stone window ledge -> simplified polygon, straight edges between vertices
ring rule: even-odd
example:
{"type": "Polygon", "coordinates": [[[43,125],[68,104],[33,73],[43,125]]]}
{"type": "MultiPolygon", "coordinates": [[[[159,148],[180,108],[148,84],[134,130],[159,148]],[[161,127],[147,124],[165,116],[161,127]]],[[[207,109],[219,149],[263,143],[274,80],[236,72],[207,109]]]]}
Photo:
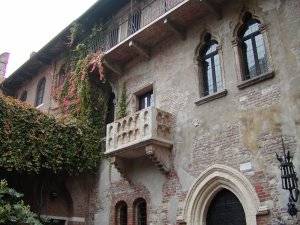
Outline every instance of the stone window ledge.
{"type": "Polygon", "coordinates": [[[243,89],[247,87],[251,86],[266,80],[273,78],[275,75],[274,71],[271,71],[263,74],[250,79],[240,82],[237,86],[239,89],[243,89]]]}
{"type": "Polygon", "coordinates": [[[197,101],[194,103],[198,106],[199,106],[206,103],[222,97],[226,96],[228,92],[225,88],[224,90],[217,92],[207,96],[201,98],[197,101]]]}

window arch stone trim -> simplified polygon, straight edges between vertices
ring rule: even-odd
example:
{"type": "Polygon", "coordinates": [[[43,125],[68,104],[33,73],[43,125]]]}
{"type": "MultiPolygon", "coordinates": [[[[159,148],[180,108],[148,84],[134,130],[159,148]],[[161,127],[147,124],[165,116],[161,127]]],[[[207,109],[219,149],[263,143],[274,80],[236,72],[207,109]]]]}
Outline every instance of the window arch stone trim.
{"type": "MultiPolygon", "coordinates": [[[[259,29],[263,37],[264,44],[267,57],[268,66],[268,70],[265,74],[257,75],[262,77],[263,78],[258,81],[263,81],[273,77],[274,76],[274,68],[272,60],[271,53],[270,45],[268,37],[268,30],[269,26],[264,22],[263,18],[253,13],[251,10],[244,8],[239,15],[237,19],[238,22],[236,24],[233,30],[232,35],[232,46],[234,54],[235,68],[237,76],[237,79],[238,85],[245,81],[244,77],[245,73],[245,65],[242,59],[243,55],[240,45],[241,45],[241,41],[239,37],[241,29],[243,28],[244,24],[244,19],[247,14],[250,14],[253,19],[259,21],[260,23],[260,27],[259,29]],[[269,76],[269,74],[272,74],[273,76],[269,76]]],[[[248,82],[252,84],[246,86],[249,86],[256,83],[254,83],[248,82]]]]}
{"type": "Polygon", "coordinates": [[[237,196],[242,205],[245,212],[246,219],[247,225],[257,225],[256,216],[263,214],[267,214],[268,210],[266,206],[262,206],[260,202],[256,192],[254,188],[248,179],[242,174],[238,171],[230,167],[223,165],[216,164],[210,167],[203,172],[201,174],[192,186],[188,193],[185,203],[185,206],[183,212],[183,220],[189,225],[206,225],[206,215],[210,204],[215,195],[222,189],[226,189],[230,191],[237,196]]]}
{"type": "Polygon", "coordinates": [[[211,101],[227,95],[226,84],[225,73],[224,58],[223,60],[224,55],[222,47],[223,41],[219,36],[215,36],[214,33],[213,33],[206,29],[204,29],[201,33],[198,44],[195,49],[194,51],[194,55],[193,62],[195,66],[197,73],[198,90],[199,96],[195,103],[198,106],[211,101]],[[204,93],[203,69],[202,60],[201,56],[205,48],[207,43],[206,39],[207,35],[210,35],[210,40],[215,41],[216,41],[218,45],[217,50],[219,56],[221,73],[222,86],[217,92],[206,95],[204,93]]]}

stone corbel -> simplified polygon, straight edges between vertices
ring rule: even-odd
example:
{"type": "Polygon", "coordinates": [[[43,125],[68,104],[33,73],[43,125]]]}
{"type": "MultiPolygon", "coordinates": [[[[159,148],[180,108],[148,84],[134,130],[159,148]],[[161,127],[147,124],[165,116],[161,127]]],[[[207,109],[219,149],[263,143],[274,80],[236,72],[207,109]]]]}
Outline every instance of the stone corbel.
{"type": "Polygon", "coordinates": [[[208,8],[210,12],[214,14],[217,18],[219,20],[223,19],[222,18],[222,13],[220,7],[219,7],[210,1],[206,0],[202,0],[201,2],[208,8]]]}
{"type": "Polygon", "coordinates": [[[111,162],[115,167],[124,179],[128,181],[130,184],[131,182],[131,181],[127,173],[126,167],[127,168],[126,164],[126,160],[122,158],[115,156],[111,158],[111,162]]]}
{"type": "Polygon", "coordinates": [[[123,72],[121,67],[113,63],[108,61],[109,60],[103,59],[103,65],[114,73],[118,75],[118,76],[122,76],[123,72]]]}
{"type": "Polygon", "coordinates": [[[153,144],[151,145],[146,146],[145,152],[147,157],[155,164],[162,173],[166,174],[170,171],[171,167],[171,158],[170,151],[169,149],[165,147],[153,144]]]}
{"type": "Polygon", "coordinates": [[[151,57],[149,49],[143,46],[142,45],[135,41],[130,41],[129,43],[129,47],[130,47],[136,50],[140,56],[141,56],[147,60],[150,60],[151,57]]]}
{"type": "Polygon", "coordinates": [[[183,40],[187,39],[186,38],[186,28],[177,24],[174,22],[167,18],[164,20],[164,24],[173,32],[183,40]]]}

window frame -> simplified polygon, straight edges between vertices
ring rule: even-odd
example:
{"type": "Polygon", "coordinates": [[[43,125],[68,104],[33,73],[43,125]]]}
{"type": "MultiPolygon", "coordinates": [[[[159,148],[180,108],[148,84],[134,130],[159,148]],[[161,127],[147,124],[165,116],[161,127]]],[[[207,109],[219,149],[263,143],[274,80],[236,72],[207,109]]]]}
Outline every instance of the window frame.
{"type": "Polygon", "coordinates": [[[29,93],[25,90],[21,93],[19,101],[20,100],[22,102],[26,102],[27,100],[28,94],[29,93]]]}
{"type": "Polygon", "coordinates": [[[128,17],[128,21],[127,36],[133,35],[135,33],[139,30],[141,29],[142,23],[141,25],[142,19],[142,13],[140,9],[136,9],[129,13],[128,17]],[[139,25],[136,27],[134,26],[139,25]]]}
{"type": "Polygon", "coordinates": [[[113,24],[110,30],[109,30],[107,43],[109,47],[110,48],[114,47],[116,45],[120,42],[120,26],[118,24],[114,24],[114,26],[113,24]]]}
{"type": "Polygon", "coordinates": [[[202,44],[202,46],[197,52],[197,58],[199,74],[199,82],[200,96],[201,98],[205,98],[209,96],[214,95],[220,92],[224,91],[225,83],[224,75],[224,71],[222,57],[222,52],[221,47],[218,41],[214,38],[211,37],[213,36],[209,33],[205,33],[203,40],[204,44],[202,44]],[[210,93],[209,86],[208,78],[207,61],[209,58],[211,65],[211,72],[212,84],[213,88],[211,92],[210,93]],[[217,69],[220,73],[219,77],[221,81],[221,83],[218,87],[217,76],[217,69]],[[212,45],[217,45],[215,50],[209,53],[206,52],[212,47],[214,46],[212,45]],[[218,56],[219,62],[219,68],[217,68],[216,64],[215,56],[218,56]]]}
{"type": "Polygon", "coordinates": [[[237,77],[237,89],[243,89],[269,79],[272,79],[275,75],[274,68],[272,60],[270,47],[268,37],[267,35],[268,27],[269,26],[265,25],[261,18],[259,18],[249,12],[244,12],[241,16],[237,24],[234,29],[233,35],[232,46],[234,53],[235,62],[235,66],[237,77]],[[242,42],[240,38],[240,34],[245,28],[245,23],[249,17],[260,22],[259,30],[262,36],[264,44],[266,56],[267,64],[267,70],[266,72],[253,77],[249,79],[245,79],[245,66],[243,53],[242,48],[242,42]]]}
{"type": "Polygon", "coordinates": [[[40,79],[37,85],[35,101],[35,105],[33,106],[37,107],[43,104],[44,100],[44,97],[46,85],[46,78],[44,77],[40,79]]]}
{"type": "Polygon", "coordinates": [[[115,224],[118,225],[128,225],[128,206],[126,202],[125,201],[121,201],[117,203],[115,207],[115,224]],[[121,213],[122,207],[126,207],[126,214],[125,214],[126,216],[125,219],[126,217],[125,221],[121,220],[121,213]]]}
{"type": "Polygon", "coordinates": [[[155,88],[154,83],[149,83],[151,84],[145,84],[147,85],[138,88],[133,91],[132,98],[130,102],[130,108],[131,112],[135,112],[140,111],[140,97],[149,92],[151,92],[153,93],[152,98],[152,105],[149,107],[155,107],[155,102],[156,104],[155,97],[155,88]]]}
{"type": "Polygon", "coordinates": [[[147,207],[147,203],[145,199],[143,198],[139,198],[135,200],[133,205],[134,207],[134,216],[133,220],[135,225],[147,225],[148,223],[148,218],[147,207]],[[144,208],[143,209],[145,210],[144,215],[145,213],[144,217],[145,221],[139,221],[139,212],[142,210],[138,207],[142,204],[144,204],[144,208]]]}
{"type": "Polygon", "coordinates": [[[244,23],[244,27],[241,30],[239,37],[241,45],[242,57],[243,58],[244,70],[243,79],[246,80],[250,79],[261,74],[268,71],[261,71],[258,55],[258,48],[256,44],[256,38],[260,35],[262,36],[263,40],[264,50],[266,55],[267,65],[268,67],[267,50],[265,46],[265,42],[262,34],[260,30],[261,23],[259,20],[255,19],[251,17],[247,19],[244,23]],[[250,40],[251,42],[252,49],[254,60],[255,71],[255,75],[251,75],[249,69],[249,63],[247,57],[247,52],[246,41],[247,41],[250,40]],[[251,26],[255,24],[258,24],[259,29],[245,36],[245,34],[250,27],[251,26]]]}
{"type": "Polygon", "coordinates": [[[138,111],[141,110],[154,106],[154,99],[153,101],[154,97],[153,90],[149,90],[151,91],[148,91],[143,94],[138,96],[138,111]],[[143,99],[143,103],[142,101],[143,99]]]}

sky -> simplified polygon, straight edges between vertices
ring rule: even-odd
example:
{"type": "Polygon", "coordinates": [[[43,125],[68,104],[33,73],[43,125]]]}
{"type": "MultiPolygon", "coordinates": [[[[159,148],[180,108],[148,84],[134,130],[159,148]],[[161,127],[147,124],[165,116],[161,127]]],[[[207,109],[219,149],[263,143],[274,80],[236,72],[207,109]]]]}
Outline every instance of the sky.
{"type": "Polygon", "coordinates": [[[28,60],[32,52],[36,52],[49,42],[54,37],[67,26],[86,11],[86,10],[98,0],[0,0],[0,54],[4,52],[10,52],[10,57],[6,76],[10,75],[13,72],[26,61],[28,60]]]}

